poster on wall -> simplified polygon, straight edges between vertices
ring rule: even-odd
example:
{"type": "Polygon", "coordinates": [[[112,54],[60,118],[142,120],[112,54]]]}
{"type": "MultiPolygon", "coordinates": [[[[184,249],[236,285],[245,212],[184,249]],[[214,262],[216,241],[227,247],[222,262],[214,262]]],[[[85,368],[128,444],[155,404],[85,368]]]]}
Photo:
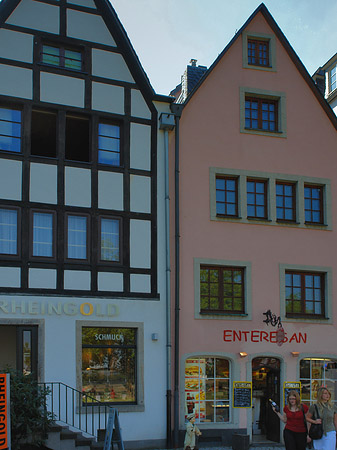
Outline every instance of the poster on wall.
{"type": "Polygon", "coordinates": [[[194,413],[196,416],[196,418],[205,419],[206,415],[205,392],[206,359],[187,359],[185,366],[185,418],[187,414],[194,413]]]}
{"type": "Polygon", "coordinates": [[[297,391],[301,400],[301,382],[290,382],[286,381],[285,383],[284,381],[283,392],[283,396],[284,406],[286,405],[287,397],[288,393],[293,390],[297,391]]]}
{"type": "Polygon", "coordinates": [[[251,408],[252,406],[252,382],[233,381],[233,407],[236,408],[251,408]]]}

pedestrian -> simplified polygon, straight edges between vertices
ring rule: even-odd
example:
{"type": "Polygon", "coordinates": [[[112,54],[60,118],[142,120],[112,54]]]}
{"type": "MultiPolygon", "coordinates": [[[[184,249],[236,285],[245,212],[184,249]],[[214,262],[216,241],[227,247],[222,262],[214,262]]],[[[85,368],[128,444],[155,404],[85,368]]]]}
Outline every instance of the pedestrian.
{"type": "Polygon", "coordinates": [[[336,446],[337,413],[336,407],[332,404],[330,391],[325,387],[320,387],[317,392],[317,402],[311,405],[306,416],[308,424],[322,423],[323,427],[323,434],[322,438],[313,440],[313,445],[315,450],[335,450],[336,446]],[[318,419],[315,406],[316,405],[320,417],[318,419]]]}
{"type": "Polygon", "coordinates": [[[200,436],[202,434],[199,429],[195,426],[195,415],[196,414],[192,413],[187,415],[187,419],[188,421],[186,425],[186,432],[184,444],[184,450],[197,450],[199,449],[195,446],[196,444],[196,436],[200,436]]]}
{"type": "Polygon", "coordinates": [[[286,424],[283,433],[285,446],[286,450],[305,450],[307,442],[307,425],[305,419],[305,415],[308,411],[308,407],[304,404],[302,405],[300,401],[300,397],[297,391],[292,390],[287,393],[286,404],[283,410],[283,414],[277,411],[273,405],[272,407],[273,411],[277,414],[281,421],[282,421],[286,424]]]}

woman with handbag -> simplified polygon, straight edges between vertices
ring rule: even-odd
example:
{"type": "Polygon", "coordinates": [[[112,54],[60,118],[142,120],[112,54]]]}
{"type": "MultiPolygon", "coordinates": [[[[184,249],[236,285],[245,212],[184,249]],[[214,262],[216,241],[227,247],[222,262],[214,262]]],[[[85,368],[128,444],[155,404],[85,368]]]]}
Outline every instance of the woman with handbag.
{"type": "Polygon", "coordinates": [[[308,407],[300,402],[300,397],[297,391],[293,390],[288,393],[286,401],[286,405],[283,410],[283,414],[277,411],[273,405],[272,407],[273,411],[277,414],[281,421],[283,421],[286,425],[283,432],[285,446],[286,450],[305,450],[307,442],[307,427],[305,419],[305,415],[308,411],[308,407]]]}
{"type": "MultiPolygon", "coordinates": [[[[323,432],[323,436],[319,439],[313,437],[313,445],[315,450],[335,450],[336,446],[337,413],[337,408],[331,404],[331,393],[326,387],[320,387],[317,392],[317,402],[311,405],[306,416],[307,422],[310,424],[322,424],[323,432]]],[[[311,433],[309,427],[309,435],[311,433]]]]}

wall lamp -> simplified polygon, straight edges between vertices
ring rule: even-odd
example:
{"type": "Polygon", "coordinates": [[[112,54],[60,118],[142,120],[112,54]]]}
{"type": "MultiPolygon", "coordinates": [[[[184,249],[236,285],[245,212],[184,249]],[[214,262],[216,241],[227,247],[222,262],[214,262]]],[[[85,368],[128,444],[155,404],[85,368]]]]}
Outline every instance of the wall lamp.
{"type": "Polygon", "coordinates": [[[249,355],[247,354],[249,353],[244,352],[239,352],[240,357],[243,358],[249,355]]]}
{"type": "Polygon", "coordinates": [[[298,357],[299,356],[299,352],[291,352],[292,356],[294,357],[298,357]]]}

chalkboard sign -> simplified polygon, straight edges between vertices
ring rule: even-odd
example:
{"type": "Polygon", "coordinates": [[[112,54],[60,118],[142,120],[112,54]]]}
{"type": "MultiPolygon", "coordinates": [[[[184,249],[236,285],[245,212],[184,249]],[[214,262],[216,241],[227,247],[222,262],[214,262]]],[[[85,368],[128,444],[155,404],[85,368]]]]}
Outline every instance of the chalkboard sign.
{"type": "Polygon", "coordinates": [[[233,384],[233,407],[238,408],[251,408],[252,406],[252,382],[242,382],[234,381],[233,384]]]}
{"type": "Polygon", "coordinates": [[[301,382],[284,382],[284,388],[283,386],[284,396],[283,394],[284,406],[285,406],[287,402],[287,397],[289,392],[293,390],[297,391],[299,394],[301,400],[301,382]]]}

